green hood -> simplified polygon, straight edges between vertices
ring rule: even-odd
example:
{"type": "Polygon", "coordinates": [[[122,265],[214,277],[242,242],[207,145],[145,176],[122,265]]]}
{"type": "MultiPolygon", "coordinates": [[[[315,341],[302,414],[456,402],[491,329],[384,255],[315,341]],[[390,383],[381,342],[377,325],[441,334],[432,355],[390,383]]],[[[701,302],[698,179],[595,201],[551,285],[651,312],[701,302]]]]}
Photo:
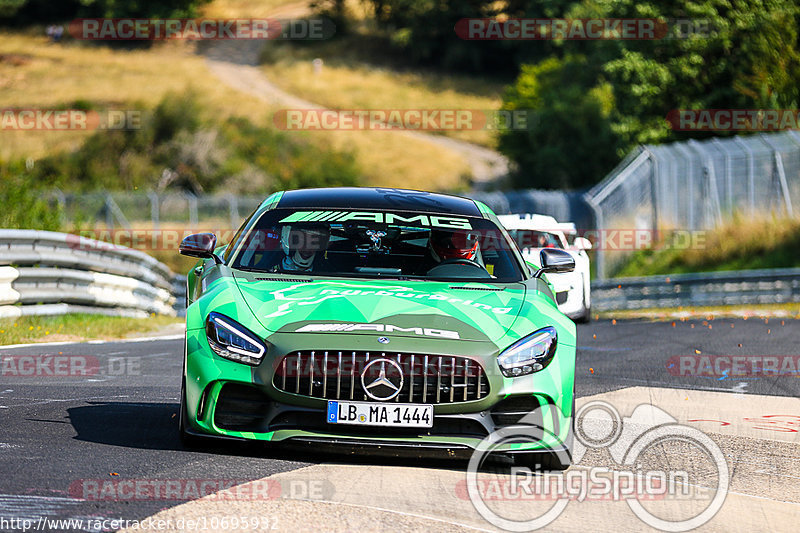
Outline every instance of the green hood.
{"type": "Polygon", "coordinates": [[[507,334],[516,320],[525,301],[525,284],[515,283],[502,285],[477,283],[432,282],[380,280],[342,280],[328,279],[308,281],[312,278],[288,280],[263,274],[258,276],[247,273],[236,272],[235,279],[245,301],[263,327],[272,332],[329,333],[333,331],[373,335],[384,330],[386,335],[415,337],[419,336],[497,342],[507,334]]]}

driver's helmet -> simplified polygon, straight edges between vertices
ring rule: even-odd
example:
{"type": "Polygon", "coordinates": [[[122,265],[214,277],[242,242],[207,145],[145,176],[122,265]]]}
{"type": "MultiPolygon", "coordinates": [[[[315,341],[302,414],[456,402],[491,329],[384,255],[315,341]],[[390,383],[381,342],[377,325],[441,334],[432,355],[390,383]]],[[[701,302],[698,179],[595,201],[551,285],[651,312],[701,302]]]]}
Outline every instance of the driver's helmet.
{"type": "Polygon", "coordinates": [[[451,259],[459,259],[476,260],[478,249],[478,237],[476,233],[460,230],[432,230],[431,232],[429,245],[433,258],[440,262],[451,259]]]}
{"type": "Polygon", "coordinates": [[[285,256],[282,262],[282,268],[289,270],[309,270],[312,266],[317,252],[326,250],[330,237],[330,228],[324,224],[303,224],[305,225],[283,226],[281,233],[281,246],[285,256]]]}

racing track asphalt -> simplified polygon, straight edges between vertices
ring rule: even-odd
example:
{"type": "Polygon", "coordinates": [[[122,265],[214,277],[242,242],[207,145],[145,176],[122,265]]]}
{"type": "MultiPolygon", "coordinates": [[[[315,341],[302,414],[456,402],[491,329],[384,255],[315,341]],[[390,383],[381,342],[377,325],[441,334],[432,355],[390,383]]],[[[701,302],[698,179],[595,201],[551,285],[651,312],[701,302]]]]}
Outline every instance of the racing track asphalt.
{"type": "MultiPolygon", "coordinates": [[[[128,341],[0,348],[3,367],[0,384],[0,518],[93,517],[140,519],[185,502],[160,500],[86,501],[74,497],[93,480],[223,480],[245,482],[314,465],[334,463],[404,467],[410,461],[402,458],[365,458],[344,453],[325,455],[306,448],[280,449],[229,444],[198,450],[184,450],[177,436],[177,417],[183,339],[128,341]],[[97,371],[89,376],[61,377],[47,375],[44,366],[33,376],[18,376],[24,356],[70,356],[73,363],[96,365],[97,371]]],[[[800,380],[793,376],[739,378],[713,377],[677,377],[669,357],[685,355],[797,355],[800,320],[751,318],[676,322],[613,321],[605,320],[579,326],[576,394],[579,398],[613,392],[632,387],[710,391],[730,395],[730,399],[748,395],[800,397],[800,380]]],[[[412,462],[414,467],[442,467],[432,459],[412,462]]],[[[454,463],[453,469],[465,468],[462,463],[454,463]]]]}

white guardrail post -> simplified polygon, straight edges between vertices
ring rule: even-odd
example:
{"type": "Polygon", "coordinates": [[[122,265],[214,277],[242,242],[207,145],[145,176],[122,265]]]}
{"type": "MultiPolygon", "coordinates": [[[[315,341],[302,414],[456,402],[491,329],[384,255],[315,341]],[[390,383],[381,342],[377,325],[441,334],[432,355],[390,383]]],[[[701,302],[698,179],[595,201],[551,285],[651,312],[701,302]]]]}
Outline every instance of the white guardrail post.
{"type": "Polygon", "coordinates": [[[169,270],[167,266],[141,251],[70,234],[33,230],[0,229],[0,318],[33,315],[52,315],[73,312],[140,317],[145,317],[153,313],[173,316],[181,312],[185,295],[185,284],[169,270]]]}

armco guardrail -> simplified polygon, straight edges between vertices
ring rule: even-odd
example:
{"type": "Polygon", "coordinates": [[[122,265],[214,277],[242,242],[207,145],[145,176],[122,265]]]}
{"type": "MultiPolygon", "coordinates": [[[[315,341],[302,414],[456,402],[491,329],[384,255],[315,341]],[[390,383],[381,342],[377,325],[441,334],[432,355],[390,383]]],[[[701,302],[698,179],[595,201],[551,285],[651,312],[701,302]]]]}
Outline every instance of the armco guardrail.
{"type": "Polygon", "coordinates": [[[0,294],[0,317],[61,314],[68,312],[81,312],[135,316],[146,316],[151,313],[176,315],[175,277],[168,267],[143,252],[70,234],[32,230],[5,230],[0,230],[0,266],[0,294]]]}
{"type": "Polygon", "coordinates": [[[593,310],[601,311],[690,306],[706,306],[800,302],[800,268],[716,272],[608,279],[595,281],[591,285],[593,310]]]}

